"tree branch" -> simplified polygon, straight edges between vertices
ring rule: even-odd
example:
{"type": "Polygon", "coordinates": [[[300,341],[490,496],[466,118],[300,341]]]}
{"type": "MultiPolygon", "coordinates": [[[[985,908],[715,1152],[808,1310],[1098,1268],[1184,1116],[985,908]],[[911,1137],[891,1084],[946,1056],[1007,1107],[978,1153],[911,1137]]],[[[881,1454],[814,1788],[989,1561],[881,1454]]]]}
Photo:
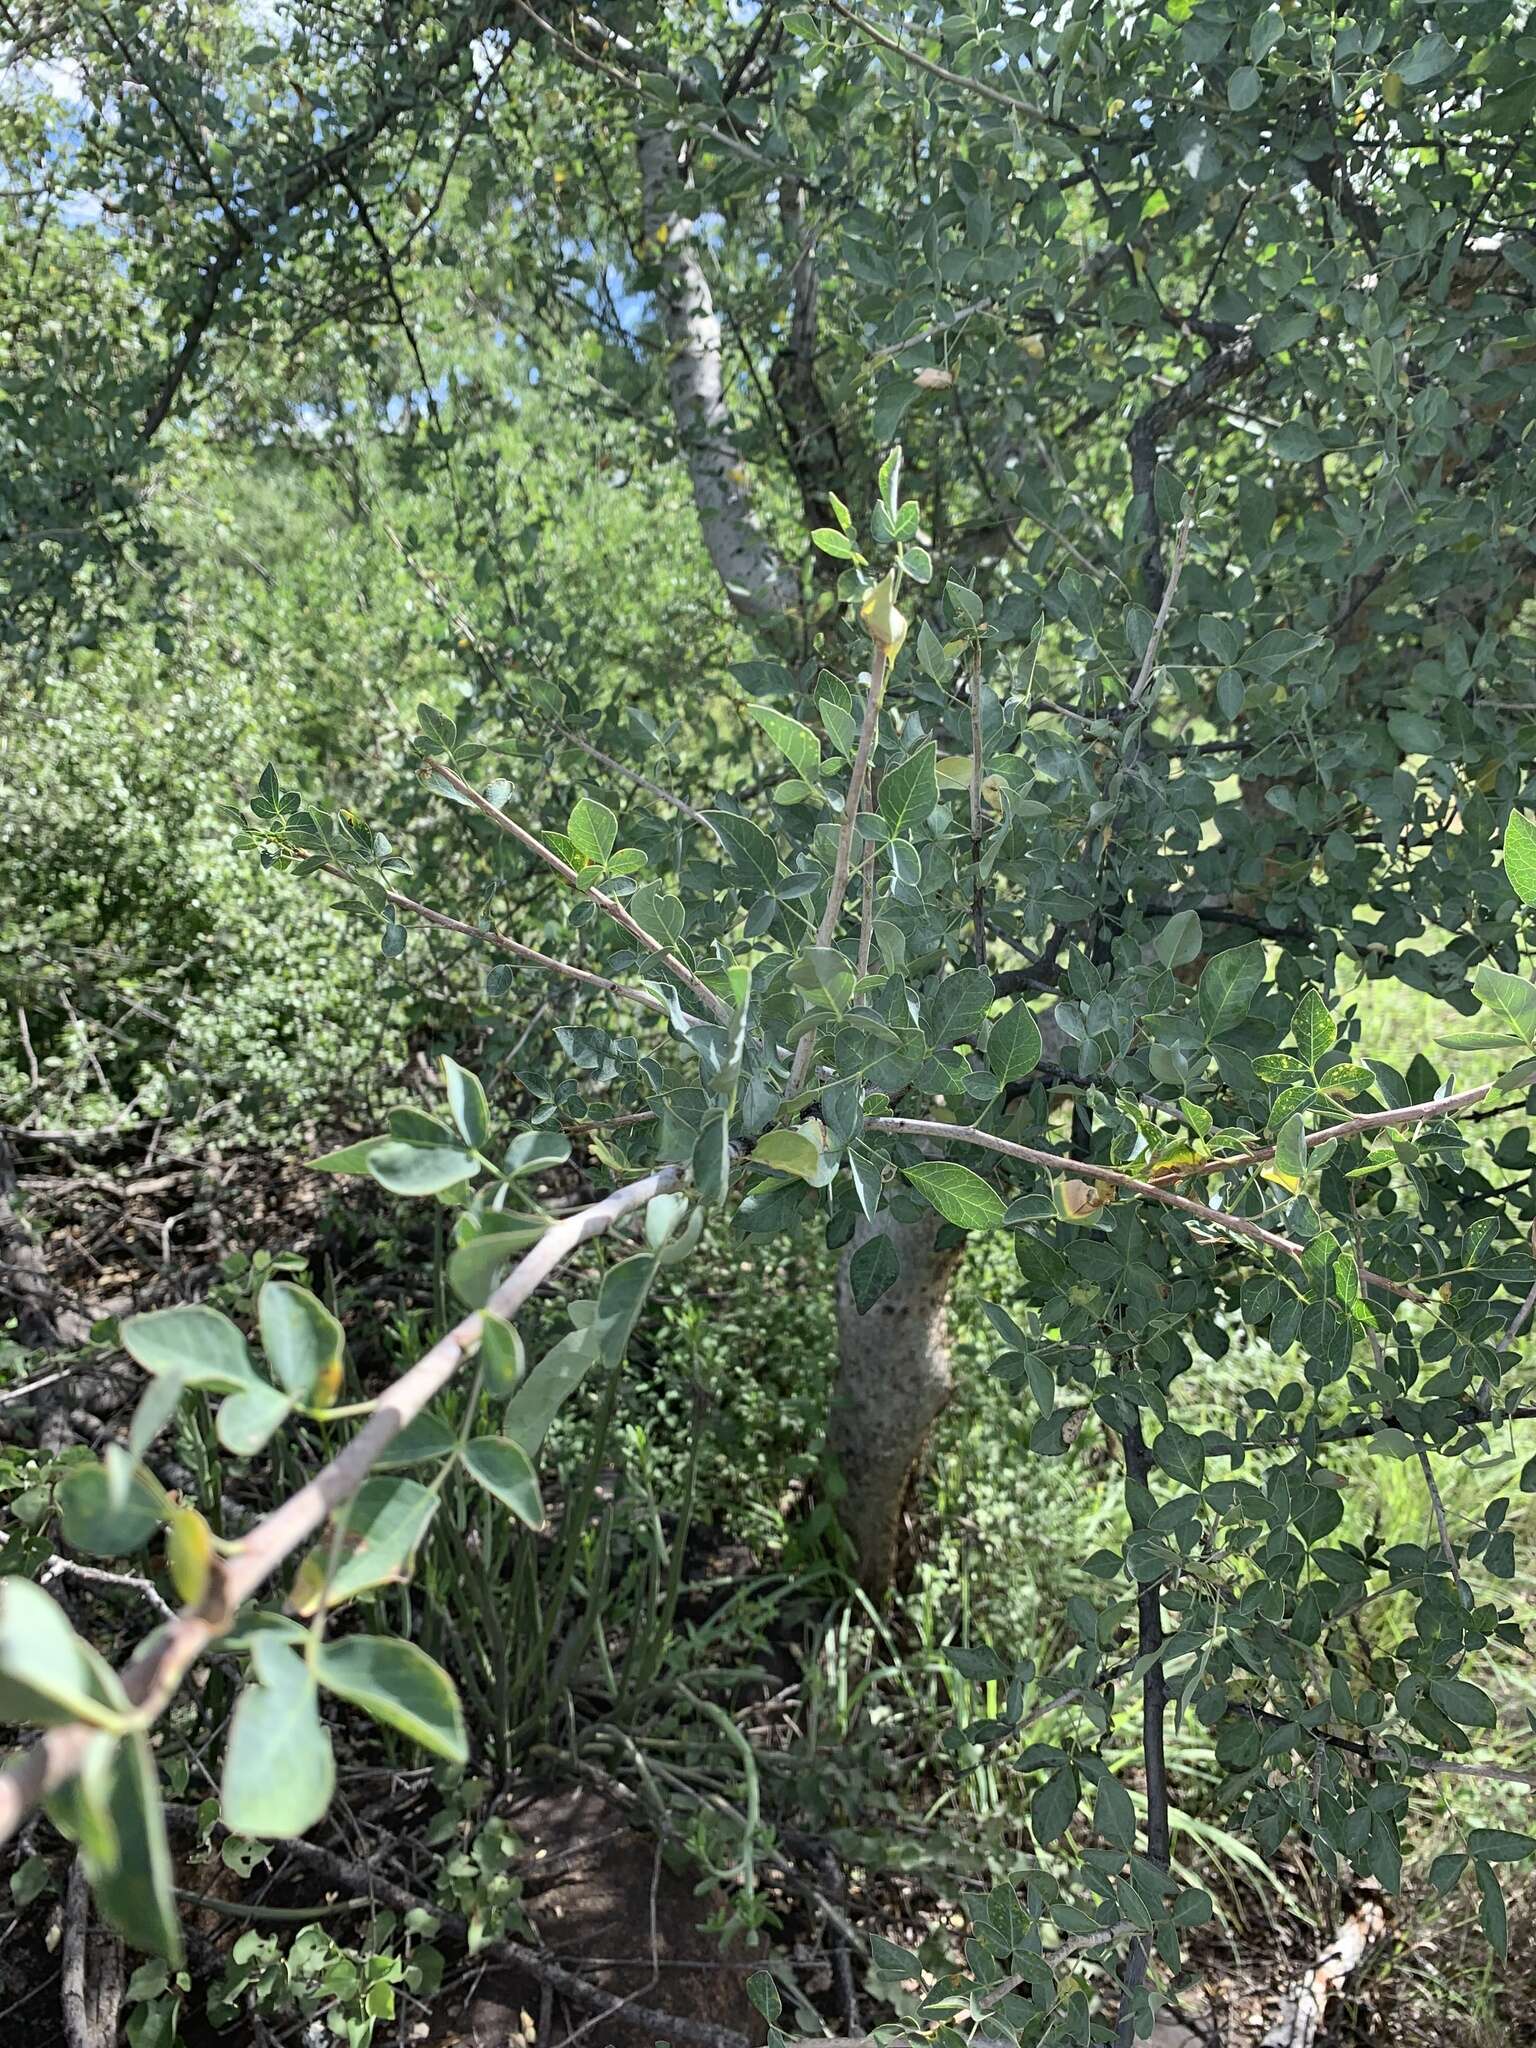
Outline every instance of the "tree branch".
{"type": "MultiPolygon", "coordinates": [[[[668,1003],[646,990],[626,984],[534,949],[492,928],[478,926],[436,910],[396,891],[384,890],[385,897],[392,907],[408,913],[428,924],[489,945],[542,970],[640,1006],[665,1017],[671,1014],[668,1003]]],[[[352,880],[345,871],[326,865],[322,871],[344,880],[352,880]]],[[[683,1014],[689,1023],[701,1021],[683,1014]]]]}
{"type": "Polygon", "coordinates": [[[649,934],[618,901],[593,884],[584,881],[579,872],[525,828],[506,815],[454,771],[435,759],[426,764],[431,773],[450,786],[465,802],[485,816],[589,900],[696,995],[717,1021],[729,1022],[731,1011],[678,957],[649,934]]]}
{"type": "Polygon", "coordinates": [[[653,242],[662,274],[659,294],[669,343],[667,377],[678,437],[691,480],[706,548],[733,607],[746,617],[781,619],[800,610],[800,579],[763,534],[755,514],[744,461],[732,435],[724,387],[721,326],[700,256],[697,219],[677,209],[688,189],[682,175],[676,138],[664,128],[641,135],[638,146],[647,237],[653,242]]]}
{"type": "MultiPolygon", "coordinates": [[[[482,1311],[465,1317],[393,1384],[359,1432],[313,1479],[249,1530],[234,1553],[216,1564],[209,1594],[199,1606],[184,1608],[174,1621],[147,1639],[120,1674],[128,1699],[151,1724],[164,1711],[193,1664],[231,1625],[238,1610],[333,1512],[351,1498],[391,1442],[454,1377],[481,1339],[482,1311]]],[[[683,1169],[669,1165],[554,1223],[489,1298],[484,1313],[512,1319],[525,1302],[582,1244],[603,1233],[657,1195],[680,1187],[683,1169]]],[[[76,1721],[50,1729],[0,1769],[0,1845],[11,1839],[32,1807],[78,1773],[101,1730],[76,1721]]]]}
{"type": "MultiPolygon", "coordinates": [[[[1051,1174],[1098,1181],[1187,1214],[1220,1231],[1247,1237],[1300,1262],[1305,1249],[1300,1243],[1234,1213],[1220,1210],[1164,1187],[1091,1160],[1067,1157],[999,1137],[972,1126],[954,1125],[935,1120],[894,1117],[868,1118],[866,1129],[977,1146],[1035,1166],[1051,1174]]],[[[1363,1276],[1368,1283],[1405,1300],[1423,1304],[1426,1298],[1418,1290],[1366,1269],[1363,1276]]]]}

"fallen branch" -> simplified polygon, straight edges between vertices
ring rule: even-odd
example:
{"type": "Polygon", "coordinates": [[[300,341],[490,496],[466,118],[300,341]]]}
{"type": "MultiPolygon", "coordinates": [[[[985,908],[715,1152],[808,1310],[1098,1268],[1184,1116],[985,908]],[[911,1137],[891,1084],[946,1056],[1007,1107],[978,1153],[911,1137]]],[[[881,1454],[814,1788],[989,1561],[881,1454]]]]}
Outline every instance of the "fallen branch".
{"type": "Polygon", "coordinates": [[[1264,2036],[1259,2048],[1310,2048],[1322,2025],[1329,2001],[1359,1966],[1369,1946],[1384,1932],[1385,1916],[1379,1904],[1368,1900],[1343,1924],[1334,1940],[1286,1996],[1279,2017],[1264,2036]]]}
{"type": "MultiPolygon", "coordinates": [[[[237,1611],[310,1536],[356,1492],[383,1451],[452,1379],[480,1341],[482,1313],[466,1316],[392,1385],[356,1436],[299,1491],[254,1526],[234,1554],[216,1564],[208,1597],[145,1640],[120,1674],[126,1695],[146,1725],[159,1718],[197,1658],[231,1626],[237,1611]]],[[[657,1195],[681,1186],[683,1169],[670,1165],[551,1225],[490,1298],[485,1311],[508,1320],[582,1244],[603,1233],[657,1195]]],[[[75,1721],[50,1729],[0,1769],[0,1845],[11,1838],[34,1806],[78,1773],[99,1730],[75,1721]]]]}
{"type": "MultiPolygon", "coordinates": [[[[735,2030],[649,2008],[603,1990],[540,1951],[504,1936],[481,1941],[475,1951],[480,1960],[501,1962],[522,1970],[578,2006],[602,2016],[623,2012],[627,2020],[662,2039],[692,2044],[692,2048],[750,2048],[745,2036],[735,2030]]],[[[442,1934],[455,1943],[469,1945],[469,1925],[464,1916],[446,1911],[380,1874],[372,1863],[353,1862],[311,1842],[297,1840],[284,1845],[287,1856],[323,1877],[328,1888],[363,1895],[398,1914],[425,1913],[435,1919],[442,1934]]],[[[188,1806],[166,1806],[167,1820],[195,1826],[195,1811],[188,1806]]]]}

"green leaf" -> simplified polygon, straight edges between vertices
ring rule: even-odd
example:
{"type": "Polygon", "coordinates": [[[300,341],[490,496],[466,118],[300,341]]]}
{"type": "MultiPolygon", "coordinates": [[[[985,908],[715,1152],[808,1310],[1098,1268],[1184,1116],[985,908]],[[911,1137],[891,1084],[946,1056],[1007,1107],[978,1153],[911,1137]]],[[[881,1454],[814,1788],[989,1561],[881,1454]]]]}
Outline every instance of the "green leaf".
{"type": "Polygon", "coordinates": [[[851,540],[838,529],[824,527],[812,530],[810,538],[813,544],[822,552],[834,559],[852,561],[861,559],[851,540]]]}
{"type": "Polygon", "coordinates": [[[342,1326],[310,1291],[289,1282],[272,1279],[263,1285],[258,1298],[258,1318],[264,1354],[277,1382],[297,1401],[309,1402],[318,1382],[339,1380],[345,1340],[342,1326]]]}
{"type": "Polygon", "coordinates": [[[148,1373],[179,1371],[184,1386],[218,1392],[237,1392],[257,1382],[246,1340],[234,1323],[215,1309],[185,1305],[125,1318],[119,1329],[124,1348],[148,1373]]]}
{"type": "Polygon", "coordinates": [[[1406,56],[1397,62],[1396,69],[1404,84],[1414,86],[1424,84],[1437,77],[1456,63],[1459,52],[1438,29],[1420,38],[1406,56]]]}
{"type": "Polygon", "coordinates": [[[478,1076],[460,1066],[446,1054],[441,1061],[450,1111],[459,1133],[467,1145],[484,1152],[490,1143],[490,1115],[486,1094],[478,1076]]]}
{"type": "Polygon", "coordinates": [[[1311,461],[1323,452],[1326,444],[1314,426],[1306,419],[1298,419],[1283,424],[1270,434],[1268,446],[1277,459],[1284,461],[1311,461]]]}
{"type": "Polygon", "coordinates": [[[695,1142],[691,1157],[691,1173],[695,1189],[701,1202],[713,1206],[722,1202],[729,1185],[731,1164],[729,1122],[728,1113],[721,1111],[705,1119],[695,1142]]]}
{"type": "Polygon", "coordinates": [[[730,869],[747,887],[772,894],[782,879],[782,869],[778,854],[769,835],[751,820],[734,813],[716,810],[703,813],[704,819],[719,840],[726,854],[730,869]]]}
{"type": "Polygon", "coordinates": [[[1244,65],[1233,72],[1228,83],[1228,104],[1232,112],[1242,112],[1252,107],[1259,99],[1262,89],[1262,83],[1259,72],[1252,66],[1244,65]]]}
{"type": "Polygon", "coordinates": [[[1038,1023],[1025,1003],[1017,1002],[990,1024],[986,1045],[987,1068],[1004,1087],[1034,1070],[1042,1056],[1043,1042],[1038,1023]]]}
{"type": "Polygon", "coordinates": [[[910,837],[912,827],[925,821],[939,800],[936,768],[937,744],[929,739],[901,763],[889,770],[881,780],[878,797],[878,808],[894,839],[910,837]]]}
{"type": "MultiPolygon", "coordinates": [[[[768,1971],[760,1969],[753,1972],[747,1981],[746,1988],[749,2001],[757,2012],[772,2026],[782,2012],[782,2000],[776,1983],[768,1971]]],[[[833,500],[834,510],[838,510],[837,501],[833,500]]]]}
{"type": "Polygon", "coordinates": [[[559,1132],[535,1130],[518,1134],[509,1142],[502,1160],[502,1171],[511,1178],[518,1178],[563,1164],[571,1157],[571,1144],[569,1139],[559,1132]]]}
{"type": "Polygon", "coordinates": [[[1293,1194],[1299,1193],[1306,1175],[1306,1136],[1304,1118],[1297,1112],[1283,1122],[1276,1136],[1274,1159],[1263,1169],[1263,1177],[1293,1194]]]}
{"type": "Polygon", "coordinates": [[[485,1392],[492,1398],[504,1398],[512,1394],[527,1368],[523,1341],[515,1327],[493,1314],[487,1313],[482,1317],[479,1355],[485,1392]]]}
{"type": "Polygon", "coordinates": [[[973,1044],[980,1038],[983,1019],[994,997],[994,986],[991,976],[979,968],[971,967],[958,970],[943,977],[927,1000],[927,1039],[931,1047],[940,1048],[961,1043],[973,1044]]]}
{"type": "Polygon", "coordinates": [[[216,1419],[216,1434],[221,1445],[235,1456],[253,1456],[263,1449],[291,1413],[294,1405],[292,1398],[280,1389],[258,1382],[249,1389],[228,1397],[221,1403],[216,1419]]]}
{"type": "Polygon", "coordinates": [[[1301,1058],[1315,1071],[1318,1063],[1337,1041],[1337,1027],[1319,992],[1313,988],[1304,992],[1293,1013],[1291,1030],[1301,1058]]]}
{"type": "Polygon", "coordinates": [[[76,1635],[65,1613],[45,1590],[21,1576],[0,1577],[0,1723],[48,1727],[79,1720],[104,1728],[118,1728],[131,1709],[115,1673],[89,1645],[76,1635]]]}
{"type": "Polygon", "coordinates": [[[184,1957],[172,1889],[173,1867],[166,1836],[156,1761],[144,1731],[137,1731],[120,1741],[104,1735],[78,1778],[55,1794],[48,1811],[61,1830],[79,1845],[97,1908],[103,1917],[133,1948],[164,1957],[176,1969],[184,1957]]]}
{"type": "Polygon", "coordinates": [[[434,1413],[423,1412],[404,1427],[374,1461],[373,1471],[380,1472],[402,1469],[416,1464],[439,1461],[456,1453],[459,1439],[456,1431],[434,1413]]]}
{"type": "Polygon", "coordinates": [[[323,1642],[314,1655],[314,1671],[320,1685],[435,1754],[459,1764],[467,1761],[468,1749],[462,1708],[453,1682],[431,1657],[411,1642],[380,1636],[352,1636],[323,1642]]]}
{"type": "Polygon", "coordinates": [[[847,1007],[858,984],[854,966],[838,948],[812,946],[805,949],[791,964],[787,976],[791,985],[810,998],[823,998],[840,1015],[847,1007]]]}
{"type": "Polygon", "coordinates": [[[799,777],[809,783],[814,782],[821,768],[820,741],[811,729],[782,711],[760,703],[748,703],[745,707],[748,717],[758,724],[790,763],[799,777]]]}
{"type": "Polygon", "coordinates": [[[1206,1457],[1202,1438],[1172,1422],[1164,1425],[1152,1448],[1153,1456],[1160,1468],[1189,1488],[1198,1489],[1203,1482],[1206,1457]]]}
{"type": "Polygon", "coordinates": [[[415,1554],[439,1504],[439,1493],[408,1478],[374,1476],[366,1480],[333,1519],[338,1536],[336,1569],[326,1584],[326,1572],[333,1544],[328,1532],[307,1555],[297,1572],[290,1602],[293,1611],[305,1617],[318,1611],[323,1593],[326,1608],[334,1608],[378,1586],[399,1583],[408,1578],[415,1554]]]}
{"type": "Polygon", "coordinates": [[[1328,1068],[1318,1076],[1319,1085],[1326,1094],[1347,1098],[1376,1087],[1376,1077],[1370,1069],[1358,1063],[1342,1062],[1328,1068]]]}
{"type": "Polygon", "coordinates": [[[575,1329],[559,1341],[529,1373],[510,1400],[503,1418],[504,1433],[519,1443],[530,1458],[536,1456],[555,1414],[580,1384],[601,1355],[603,1331],[595,1324],[575,1329]]]}
{"type": "Polygon", "coordinates": [[[1201,975],[1198,987],[1198,1003],[1207,1038],[1213,1038],[1232,1029],[1247,1017],[1254,997],[1262,983],[1265,969],[1265,956],[1262,942],[1256,941],[1217,953],[1208,962],[1201,975]]]}
{"type": "Polygon", "coordinates": [[[1508,1921],[1507,1908],[1496,1873],[1483,1860],[1473,1864],[1480,1895],[1480,1926],[1496,1955],[1501,1961],[1508,1955],[1508,1921]]]}
{"type": "Polygon", "coordinates": [[[1502,971],[1485,962],[1477,969],[1472,981],[1472,990],[1479,1002],[1503,1020],[1526,1046],[1536,1045],[1536,984],[1522,977],[1502,971]]]}
{"type": "Polygon", "coordinates": [[[1001,1222],[1007,1206],[998,1191],[967,1167],[953,1162],[930,1162],[902,1168],[904,1177],[948,1221],[963,1229],[976,1230],[992,1228],[1001,1222]]]}
{"type": "Polygon", "coordinates": [[[541,1529],[545,1522],[536,1472],[529,1456],[520,1443],[506,1436],[481,1436],[468,1441],[461,1453],[461,1461],[474,1479],[530,1528],[541,1529]]]}
{"type": "Polygon", "coordinates": [[[334,1790],[335,1770],[330,1734],[319,1716],[317,1680],[302,1656],[273,1635],[261,1635],[252,1642],[251,1663],[257,1681],[246,1686],[236,1702],[225,1757],[221,1786],[221,1819],[232,1832],[264,1841],[295,1839],[325,1816],[334,1790]]]}
{"type": "Polygon", "coordinates": [[[567,835],[572,844],[588,862],[597,865],[605,865],[617,842],[618,824],[616,816],[608,807],[592,798],[582,797],[575,805],[568,820],[567,835]]]}
{"type": "Polygon", "coordinates": [[[1264,1054],[1254,1059],[1252,1063],[1254,1076],[1267,1085],[1283,1086],[1306,1079],[1308,1070],[1300,1060],[1290,1054],[1264,1054]]]}
{"type": "Polygon", "coordinates": [[[1459,1677],[1430,1678],[1428,1685],[1429,1699],[1452,1721],[1462,1728],[1492,1729],[1497,1726],[1498,1716],[1493,1700],[1479,1686],[1459,1677]]]}
{"type": "Polygon", "coordinates": [[[47,1858],[34,1854],[25,1858],[11,1875],[9,1886],[13,1904],[19,1911],[23,1911],[53,1886],[53,1874],[47,1858]]]}
{"type": "Polygon", "coordinates": [[[541,1238],[548,1225],[544,1219],[494,1216],[486,1219],[498,1227],[473,1239],[450,1254],[446,1270],[450,1286],[460,1301],[471,1308],[483,1308],[508,1270],[541,1238]]]}
{"type": "Polygon", "coordinates": [[[109,1558],[129,1555],[143,1548],[164,1517],[160,1496],[141,1472],[134,1474],[126,1500],[114,1502],[108,1472],[101,1464],[84,1464],[70,1468],[55,1490],[67,1547],[90,1556],[109,1558]]]}
{"type": "Polygon", "coordinates": [[[1506,826],[1502,854],[1503,864],[1512,888],[1522,903],[1536,904],[1536,823],[1519,811],[1512,811],[1506,826]]]}
{"type": "Polygon", "coordinates": [[[372,1146],[367,1170],[377,1182],[391,1192],[411,1196],[433,1195],[470,1178],[480,1169],[472,1153],[453,1147],[421,1145],[389,1139],[372,1146]]]}
{"type": "Polygon", "coordinates": [[[1200,919],[1197,912],[1187,909],[1170,918],[1161,928],[1154,943],[1156,956],[1162,965],[1169,969],[1189,963],[1199,955],[1203,941],[1200,919]]]}
{"type": "Polygon", "coordinates": [[[1136,1835],[1135,1809],[1130,1795],[1114,1776],[1106,1770],[1097,1784],[1093,1825],[1096,1833],[1113,1846],[1127,1850],[1135,1847],[1136,1835]]]}
{"type": "Polygon", "coordinates": [[[899,1277],[901,1268],[900,1257],[889,1234],[879,1230],[854,1251],[848,1265],[848,1281],[858,1313],[863,1316],[899,1277]]]}
{"type": "Polygon", "coordinates": [[[1034,1793],[1030,1808],[1030,1822],[1036,1845],[1042,1847],[1056,1840],[1067,1831],[1076,1810],[1079,1794],[1079,1784],[1075,1773],[1070,1766],[1062,1765],[1034,1793]]]}
{"type": "Polygon", "coordinates": [[[1497,1828],[1473,1828],[1466,1837],[1466,1849],[1474,1858],[1487,1862],[1510,1862],[1521,1861],[1536,1851],[1536,1838],[1528,1834],[1497,1828]]]}
{"type": "Polygon", "coordinates": [[[321,1156],[308,1162],[311,1170],[360,1174],[366,1173],[374,1149],[385,1140],[376,1137],[361,1141],[321,1156]]]}

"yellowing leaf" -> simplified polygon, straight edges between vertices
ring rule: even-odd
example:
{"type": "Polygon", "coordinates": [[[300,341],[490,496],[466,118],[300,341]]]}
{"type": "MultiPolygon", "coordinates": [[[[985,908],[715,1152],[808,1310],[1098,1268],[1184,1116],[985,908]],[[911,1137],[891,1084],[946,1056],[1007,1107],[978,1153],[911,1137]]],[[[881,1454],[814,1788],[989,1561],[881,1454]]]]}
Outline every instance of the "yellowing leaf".
{"type": "Polygon", "coordinates": [[[892,660],[900,650],[908,631],[908,621],[895,602],[895,572],[891,572],[870,590],[860,606],[860,619],[873,642],[892,660]]]}
{"type": "Polygon", "coordinates": [[[1117,1192],[1113,1185],[1100,1182],[1092,1182],[1076,1177],[1055,1177],[1051,1184],[1053,1206],[1058,1217],[1064,1222],[1079,1224],[1091,1221],[1100,1211],[1114,1202],[1117,1192]]]}
{"type": "Polygon", "coordinates": [[[167,1535],[167,1563],[176,1592],[184,1604],[190,1607],[200,1607],[207,1593],[213,1562],[213,1539],[208,1525],[200,1513],[189,1507],[178,1507],[171,1517],[167,1535]]]}
{"type": "Polygon", "coordinates": [[[782,1128],[768,1131],[760,1138],[751,1155],[752,1161],[814,1184],[821,1168],[825,1135],[824,1128],[813,1118],[793,1130],[782,1128]]]}

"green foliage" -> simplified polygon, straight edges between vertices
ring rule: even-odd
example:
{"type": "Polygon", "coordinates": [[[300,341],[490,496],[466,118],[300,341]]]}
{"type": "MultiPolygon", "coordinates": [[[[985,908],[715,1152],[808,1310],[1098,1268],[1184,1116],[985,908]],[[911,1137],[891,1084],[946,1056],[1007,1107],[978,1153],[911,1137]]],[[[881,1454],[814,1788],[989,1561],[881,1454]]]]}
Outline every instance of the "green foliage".
{"type": "MultiPolygon", "coordinates": [[[[47,661],[58,699],[5,734],[42,851],[10,854],[7,1002],[45,1020],[6,1068],[7,1100],[89,1102],[94,1120],[211,1100],[315,1109],[346,1047],[442,1033],[424,946],[482,949],[487,1072],[518,1087],[521,1129],[497,1165],[487,1090],[447,1060],[448,1123],[414,1109],[321,1163],[435,1205],[453,1291],[477,1305],[546,1222],[524,1183],[581,1143],[616,1178],[667,1162],[692,1177],[693,1218],[665,1215],[529,1371],[507,1341],[455,1420],[417,1438],[430,1480],[376,1473],[305,1562],[296,1607],[313,1624],[466,1540],[463,1501],[522,1525],[543,1517],[532,1464],[577,1388],[611,1379],[643,1300],[708,1209],[752,1245],[813,1233],[833,1253],[883,1214],[1011,1242],[1014,1269],[988,1310],[998,1382],[1030,1402],[1026,1456],[1067,1457],[1069,1417],[1122,1447],[1124,1496],[1069,1605],[1050,1673],[1006,1645],[960,1748],[1026,1782],[1036,1843],[1087,1846],[980,1899],[962,1972],[923,1969],[902,2020],[929,2033],[968,2013],[1032,2047],[1091,2038],[1089,1977],[1135,1934],[1165,1976],[1209,1903],[1169,1867],[1162,1707],[1209,1738],[1219,1804],[1270,1862],[1294,1834],[1324,1868],[1396,1886],[1421,1786],[1491,1733],[1488,1677],[1522,1649],[1509,1493],[1448,1522],[1437,1476],[1501,1464],[1527,1408],[1520,1307],[1536,1279],[1525,1175],[1498,1181],[1458,1115],[1477,1106],[1425,1049],[1394,1057],[1341,998],[1386,975],[1482,1020],[1441,1044],[1494,1065],[1495,1165],[1528,1165],[1519,1105],[1536,1072],[1536,985],[1520,970],[1536,861],[1528,815],[1532,472],[1530,34],[1524,20],[1180,5],[1065,19],[997,9],[791,10],[761,40],[725,7],[652,9],[623,47],[519,21],[489,75],[473,9],[341,27],[303,5],[279,47],[219,15],[196,56],[121,9],[39,33],[86,85],[67,124],[43,91],[6,106],[3,141],[29,234],[0,277],[15,360],[6,634],[47,661]],[[215,402],[247,426],[295,557],[270,608],[219,557],[238,537],[198,496],[222,478],[182,413],[215,402]],[[244,787],[237,851],[307,883],[303,959],[330,942],[323,986],[301,988],[276,936],[296,892],[262,903],[209,841],[211,756],[244,787]],[[1103,1750],[1130,1678],[1149,1682],[1146,1856],[1103,1750]],[[1392,1541],[1351,1515],[1349,1459],[1389,1463],[1424,1493],[1392,1541]],[[209,1021],[156,1040],[142,1018],[189,971],[209,1021]],[[372,726],[329,679],[346,658],[390,682],[372,726]],[[1030,1730],[1030,1688],[1047,1676],[1082,1702],[1071,1725],[1030,1730]],[[105,960],[135,1019],[73,997],[105,960]],[[722,595],[677,540],[691,492],[722,595]],[[401,702],[418,702],[409,789],[392,777],[401,702]],[[171,570],[183,573],[193,647],[172,633],[171,570]],[[540,162],[538,191],[505,193],[507,160],[540,162]],[[123,234],[84,204],[102,193],[131,217],[123,234]],[[1219,1403],[1195,1398],[1230,1353],[1219,1403]]],[[[135,1470],[182,1403],[220,1396],[215,1447],[246,1457],[325,1420],[346,1362],[328,1309],[273,1278],[258,1303],[267,1375],[232,1322],[129,1323],[124,1339],[157,1378],[118,1457],[58,1482],[66,1536],[98,1551],[169,1515],[135,1470]]],[[[235,1715],[236,1785],[290,1723],[310,1760],[282,1826],[324,1803],[318,1653],[272,1633],[235,1715]]],[[[140,1740],[106,1732],[110,1775],[71,1796],[104,1885],[157,1860],[140,1740]]],[[[1529,1839],[1488,1827],[1438,1877],[1474,1889],[1490,1943],[1508,1939],[1499,1870],[1529,1839]]],[[[478,1678],[503,1759],[520,1725],[498,1686],[493,1601],[478,1678]]],[[[868,1311],[897,1277],[876,1236],[849,1261],[855,1307],[868,1311]]],[[[170,1520],[182,1578],[212,1571],[192,1524],[170,1520]]],[[[1151,2016],[1131,1968],[1118,2033],[1151,2016]]],[[[57,1660],[76,1696],[94,1672],[82,1649],[57,1660]]]]}

